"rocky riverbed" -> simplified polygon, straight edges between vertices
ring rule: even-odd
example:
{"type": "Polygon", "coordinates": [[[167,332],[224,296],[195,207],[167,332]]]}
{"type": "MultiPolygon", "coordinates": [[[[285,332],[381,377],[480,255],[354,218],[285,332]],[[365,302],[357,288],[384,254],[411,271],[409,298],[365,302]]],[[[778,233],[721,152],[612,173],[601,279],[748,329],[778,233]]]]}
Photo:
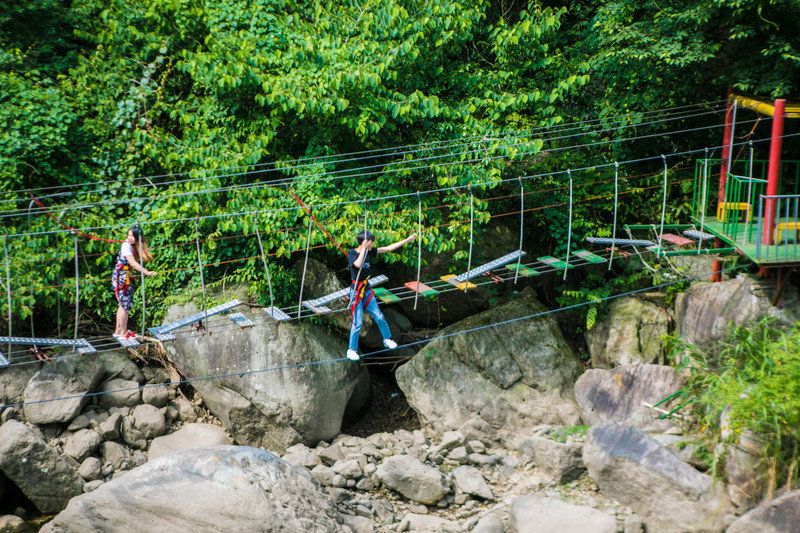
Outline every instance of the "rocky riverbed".
{"type": "MultiPolygon", "coordinates": [[[[738,474],[714,480],[696,451],[682,421],[663,419],[653,405],[677,390],[685,379],[671,367],[658,339],[673,319],[691,335],[687,314],[702,320],[712,300],[699,283],[680,300],[678,315],[645,300],[620,300],[586,341],[594,368],[586,370],[552,318],[543,317],[512,324],[497,324],[544,309],[530,292],[493,310],[465,317],[439,333],[487,326],[480,332],[431,341],[396,370],[398,391],[385,375],[377,388],[363,363],[341,362],[268,372],[243,372],[338,358],[341,341],[316,324],[270,324],[248,330],[228,329],[209,335],[189,335],[166,345],[168,355],[189,380],[229,373],[229,378],[172,386],[166,369],[145,365],[126,350],[65,358],[46,365],[18,365],[0,372],[0,400],[7,405],[0,414],[0,531],[58,531],[205,530],[526,532],[531,531],[754,531],[795,531],[800,491],[788,492],[766,503],[754,484],[758,458],[737,454],[738,474]],[[376,405],[385,411],[386,427],[377,426],[376,405]],[[355,423],[360,436],[343,433],[343,423],[355,423]],[[357,425],[369,411],[372,421],[357,425]]],[[[750,306],[765,299],[752,279],[745,276],[706,288],[716,294],[726,288],[750,306]]],[[[391,326],[398,335],[410,329],[402,310],[390,310],[391,326]]],[[[190,311],[190,305],[171,309],[175,315],[190,311]]]]}

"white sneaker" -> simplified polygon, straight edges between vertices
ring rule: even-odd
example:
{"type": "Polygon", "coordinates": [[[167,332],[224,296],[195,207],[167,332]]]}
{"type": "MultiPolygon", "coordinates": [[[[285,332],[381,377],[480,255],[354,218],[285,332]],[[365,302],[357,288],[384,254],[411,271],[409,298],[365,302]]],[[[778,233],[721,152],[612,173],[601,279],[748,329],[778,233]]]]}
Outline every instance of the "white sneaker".
{"type": "Polygon", "coordinates": [[[394,349],[398,346],[396,342],[391,339],[385,339],[383,342],[384,346],[389,349],[394,349]]]}
{"type": "Polygon", "coordinates": [[[347,358],[351,360],[356,361],[360,359],[360,357],[358,353],[354,350],[350,349],[348,349],[346,353],[347,358]]]}

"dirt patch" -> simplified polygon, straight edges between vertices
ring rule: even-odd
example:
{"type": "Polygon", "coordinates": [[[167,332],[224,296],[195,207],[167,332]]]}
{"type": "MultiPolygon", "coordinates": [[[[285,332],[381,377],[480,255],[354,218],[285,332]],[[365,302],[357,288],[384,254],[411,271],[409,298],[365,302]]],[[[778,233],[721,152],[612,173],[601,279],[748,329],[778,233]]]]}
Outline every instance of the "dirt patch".
{"type": "Polygon", "coordinates": [[[351,425],[342,428],[342,433],[363,438],[376,433],[385,432],[392,432],[398,429],[404,429],[412,431],[421,427],[417,414],[409,405],[403,393],[397,385],[392,369],[393,365],[389,364],[385,366],[373,366],[369,368],[372,385],[372,400],[370,408],[365,415],[351,425]]]}

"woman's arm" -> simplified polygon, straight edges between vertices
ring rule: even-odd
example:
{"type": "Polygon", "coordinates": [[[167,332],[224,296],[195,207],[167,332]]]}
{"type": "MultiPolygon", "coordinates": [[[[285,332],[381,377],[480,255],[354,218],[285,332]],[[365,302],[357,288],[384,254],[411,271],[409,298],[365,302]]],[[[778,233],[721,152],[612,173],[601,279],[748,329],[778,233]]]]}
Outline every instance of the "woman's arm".
{"type": "Polygon", "coordinates": [[[145,269],[141,264],[134,259],[133,255],[126,255],[125,258],[131,267],[147,276],[151,276],[156,275],[156,272],[145,269]]]}
{"type": "Polygon", "coordinates": [[[416,232],[408,237],[402,240],[386,246],[382,247],[378,247],[377,253],[382,253],[391,252],[404,245],[412,241],[417,237],[416,232]]]}

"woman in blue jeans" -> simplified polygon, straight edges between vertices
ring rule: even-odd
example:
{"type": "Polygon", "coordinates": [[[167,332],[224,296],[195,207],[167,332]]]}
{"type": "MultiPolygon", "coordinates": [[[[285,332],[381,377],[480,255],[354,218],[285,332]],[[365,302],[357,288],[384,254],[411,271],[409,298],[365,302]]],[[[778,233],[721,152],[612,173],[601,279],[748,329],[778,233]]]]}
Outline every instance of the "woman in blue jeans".
{"type": "Polygon", "coordinates": [[[384,339],[383,343],[386,348],[393,349],[397,347],[397,343],[391,339],[391,333],[384,317],[379,308],[369,281],[372,260],[380,253],[391,252],[415,239],[417,235],[413,234],[405,239],[383,247],[374,247],[375,236],[368,231],[359,233],[356,238],[358,246],[348,251],[348,260],[351,276],[350,307],[353,321],[350,332],[347,358],[353,360],[359,360],[359,355],[357,351],[359,334],[363,323],[363,314],[365,309],[373,316],[377,323],[384,339]]]}

